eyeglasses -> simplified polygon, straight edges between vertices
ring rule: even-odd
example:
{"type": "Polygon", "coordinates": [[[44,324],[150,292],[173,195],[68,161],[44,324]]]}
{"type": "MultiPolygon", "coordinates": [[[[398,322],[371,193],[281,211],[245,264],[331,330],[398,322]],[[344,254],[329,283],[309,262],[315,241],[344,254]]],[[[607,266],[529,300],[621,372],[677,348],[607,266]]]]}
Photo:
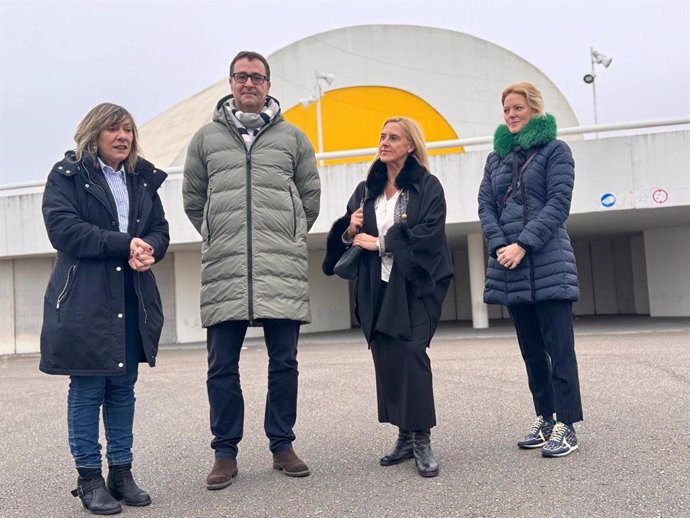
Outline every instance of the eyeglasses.
{"type": "Polygon", "coordinates": [[[248,74],[244,72],[238,72],[234,73],[229,76],[239,83],[242,84],[246,83],[249,78],[251,81],[254,85],[260,85],[269,80],[269,78],[263,75],[258,73],[248,74]]]}

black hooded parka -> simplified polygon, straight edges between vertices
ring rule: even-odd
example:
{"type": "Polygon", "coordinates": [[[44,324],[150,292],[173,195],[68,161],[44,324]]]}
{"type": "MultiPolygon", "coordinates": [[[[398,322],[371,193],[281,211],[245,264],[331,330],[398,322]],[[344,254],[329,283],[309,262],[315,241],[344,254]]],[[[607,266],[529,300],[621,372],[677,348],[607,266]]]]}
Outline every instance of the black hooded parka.
{"type": "Polygon", "coordinates": [[[45,293],[41,346],[40,370],[50,374],[77,375],[117,375],[126,373],[125,344],[125,276],[130,274],[138,302],[139,327],[145,360],[154,367],[163,323],[162,305],[154,275],[150,269],[141,273],[132,270],[128,264],[130,240],[137,236],[152,246],[156,263],[164,257],[169,243],[169,229],[157,190],[168,175],[140,157],[134,172],[126,175],[130,199],[129,232],[120,232],[114,200],[97,160],[86,154],[78,161],[73,151],[68,151],[63,160],[55,164],[49,175],[44,191],[42,209],[48,236],[58,255],[45,293]]]}

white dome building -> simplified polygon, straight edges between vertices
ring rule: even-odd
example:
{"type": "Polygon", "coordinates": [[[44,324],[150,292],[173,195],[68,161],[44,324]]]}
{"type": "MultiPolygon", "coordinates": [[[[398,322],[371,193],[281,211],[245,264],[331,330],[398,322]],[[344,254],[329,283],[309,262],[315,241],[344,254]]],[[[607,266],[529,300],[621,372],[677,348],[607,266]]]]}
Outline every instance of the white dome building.
{"type": "MultiPolygon", "coordinates": [[[[578,122],[567,100],[550,79],[533,65],[508,50],[482,39],[462,33],[429,27],[390,25],[368,25],[342,28],[308,37],[291,44],[267,56],[271,71],[271,95],[277,98],[287,119],[303,128],[317,149],[315,106],[302,107],[302,101],[315,94],[316,71],[334,76],[332,84],[323,83],[322,111],[324,152],[373,147],[383,120],[391,115],[409,115],[421,123],[429,141],[490,135],[502,120],[500,95],[505,85],[524,80],[534,83],[542,92],[548,111],[556,117],[560,127],[577,126],[578,122]]],[[[228,78],[223,79],[151,120],[141,127],[141,139],[147,158],[161,167],[183,164],[188,142],[199,127],[210,120],[217,101],[230,93],[228,78]]]]}

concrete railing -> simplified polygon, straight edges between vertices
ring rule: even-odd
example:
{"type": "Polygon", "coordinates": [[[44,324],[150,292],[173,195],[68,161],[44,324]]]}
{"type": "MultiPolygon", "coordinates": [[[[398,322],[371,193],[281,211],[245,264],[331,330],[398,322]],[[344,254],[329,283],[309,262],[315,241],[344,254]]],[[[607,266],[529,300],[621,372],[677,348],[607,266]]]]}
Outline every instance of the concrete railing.
{"type": "MultiPolygon", "coordinates": [[[[690,125],[690,118],[677,118],[651,121],[647,121],[601,125],[582,126],[559,129],[557,133],[561,136],[568,136],[594,134],[596,138],[600,133],[637,130],[652,128],[668,128],[672,130],[677,126],[690,125]]],[[[454,147],[466,147],[490,144],[493,140],[493,136],[483,136],[450,140],[427,142],[427,149],[442,149],[454,147]]],[[[320,153],[315,154],[318,160],[359,157],[375,155],[378,150],[377,146],[368,148],[320,153]]],[[[32,182],[0,186],[0,196],[16,195],[15,191],[39,189],[43,187],[45,181],[32,182]]],[[[182,174],[182,166],[173,166],[165,168],[167,174],[182,174]]]]}

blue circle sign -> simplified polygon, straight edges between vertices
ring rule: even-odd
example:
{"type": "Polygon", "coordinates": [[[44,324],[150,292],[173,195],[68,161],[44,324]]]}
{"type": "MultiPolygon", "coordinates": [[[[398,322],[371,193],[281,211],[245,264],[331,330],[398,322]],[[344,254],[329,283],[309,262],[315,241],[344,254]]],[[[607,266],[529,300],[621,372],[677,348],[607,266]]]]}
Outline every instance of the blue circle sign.
{"type": "Polygon", "coordinates": [[[600,198],[601,205],[606,208],[612,207],[616,202],[616,198],[614,194],[612,193],[604,193],[600,198]]]}

